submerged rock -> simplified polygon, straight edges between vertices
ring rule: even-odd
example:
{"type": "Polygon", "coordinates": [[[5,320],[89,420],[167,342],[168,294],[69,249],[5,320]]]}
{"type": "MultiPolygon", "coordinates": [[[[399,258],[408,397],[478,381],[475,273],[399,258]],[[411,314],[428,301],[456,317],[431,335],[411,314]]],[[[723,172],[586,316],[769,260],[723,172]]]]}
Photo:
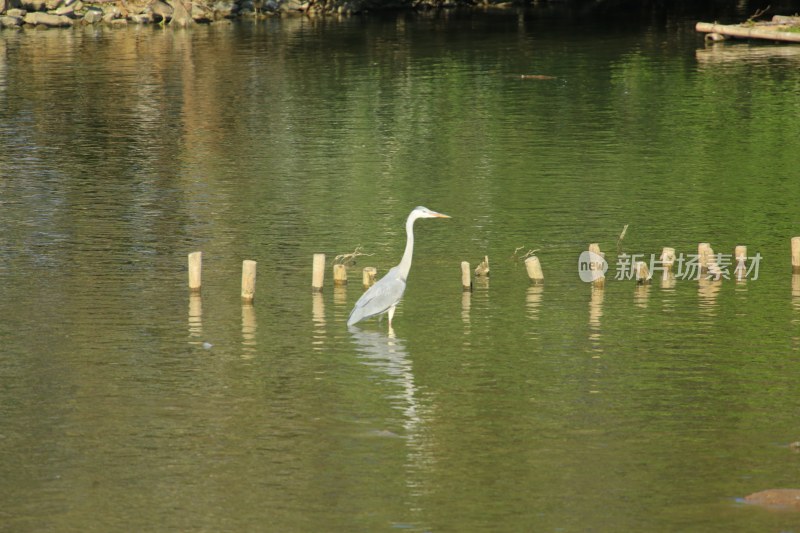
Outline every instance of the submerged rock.
{"type": "Polygon", "coordinates": [[[768,507],[796,510],[800,511],[800,489],[769,489],[748,495],[743,499],[747,503],[768,507]]]}

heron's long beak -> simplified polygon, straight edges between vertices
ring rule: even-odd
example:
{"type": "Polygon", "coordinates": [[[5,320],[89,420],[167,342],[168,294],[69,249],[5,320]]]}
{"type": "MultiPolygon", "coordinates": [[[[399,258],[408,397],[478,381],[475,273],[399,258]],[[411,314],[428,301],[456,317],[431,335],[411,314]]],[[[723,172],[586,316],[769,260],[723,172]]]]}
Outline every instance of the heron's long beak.
{"type": "Polygon", "coordinates": [[[440,218],[451,218],[450,216],[440,213],[436,212],[434,213],[435,217],[440,218]]]}

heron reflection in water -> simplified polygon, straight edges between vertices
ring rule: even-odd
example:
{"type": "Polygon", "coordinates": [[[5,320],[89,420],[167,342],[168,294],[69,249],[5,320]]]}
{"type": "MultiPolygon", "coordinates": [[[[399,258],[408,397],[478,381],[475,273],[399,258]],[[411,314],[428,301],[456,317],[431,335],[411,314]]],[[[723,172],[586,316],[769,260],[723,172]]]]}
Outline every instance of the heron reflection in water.
{"type": "Polygon", "coordinates": [[[390,331],[392,327],[392,319],[397,305],[401,299],[406,287],[406,282],[411,267],[414,243],[413,225],[418,218],[450,218],[449,216],[433,211],[425,207],[419,206],[414,209],[407,218],[406,225],[407,241],[404,253],[399,264],[391,269],[388,273],[365,292],[356,303],[346,324],[350,326],[365,319],[388,312],[388,323],[390,331]]]}
{"type": "Polygon", "coordinates": [[[373,368],[385,377],[387,382],[397,384],[401,390],[400,395],[393,391],[387,395],[394,407],[403,413],[402,425],[405,432],[404,436],[411,447],[419,447],[419,426],[421,422],[420,408],[412,365],[402,339],[395,336],[391,329],[388,334],[378,331],[364,331],[355,326],[348,328],[352,339],[355,343],[363,363],[373,368]]]}

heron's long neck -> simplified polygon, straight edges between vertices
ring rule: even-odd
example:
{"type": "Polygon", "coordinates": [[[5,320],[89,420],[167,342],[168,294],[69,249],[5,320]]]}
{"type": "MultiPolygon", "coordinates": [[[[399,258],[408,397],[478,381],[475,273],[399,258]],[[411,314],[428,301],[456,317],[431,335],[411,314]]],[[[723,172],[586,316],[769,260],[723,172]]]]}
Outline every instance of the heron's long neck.
{"type": "Polygon", "coordinates": [[[403,279],[407,278],[411,267],[414,243],[413,225],[416,219],[411,217],[409,217],[406,223],[407,242],[404,253],[398,267],[403,279]]]}

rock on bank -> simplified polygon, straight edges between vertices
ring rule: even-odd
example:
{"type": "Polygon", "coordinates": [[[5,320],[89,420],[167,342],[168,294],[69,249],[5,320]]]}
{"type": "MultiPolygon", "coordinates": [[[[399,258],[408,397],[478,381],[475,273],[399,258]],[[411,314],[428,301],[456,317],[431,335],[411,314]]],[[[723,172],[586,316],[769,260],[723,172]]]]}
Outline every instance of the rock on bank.
{"type": "Polygon", "coordinates": [[[497,8],[511,5],[506,3],[494,3],[490,0],[264,0],[7,0],[0,0],[0,28],[40,27],[45,28],[72,26],[78,24],[101,24],[114,25],[159,23],[185,26],[196,23],[205,23],[242,17],[263,18],[277,15],[298,14],[309,16],[329,14],[349,14],[380,9],[426,8],[447,8],[459,5],[472,5],[490,3],[497,8]]]}

